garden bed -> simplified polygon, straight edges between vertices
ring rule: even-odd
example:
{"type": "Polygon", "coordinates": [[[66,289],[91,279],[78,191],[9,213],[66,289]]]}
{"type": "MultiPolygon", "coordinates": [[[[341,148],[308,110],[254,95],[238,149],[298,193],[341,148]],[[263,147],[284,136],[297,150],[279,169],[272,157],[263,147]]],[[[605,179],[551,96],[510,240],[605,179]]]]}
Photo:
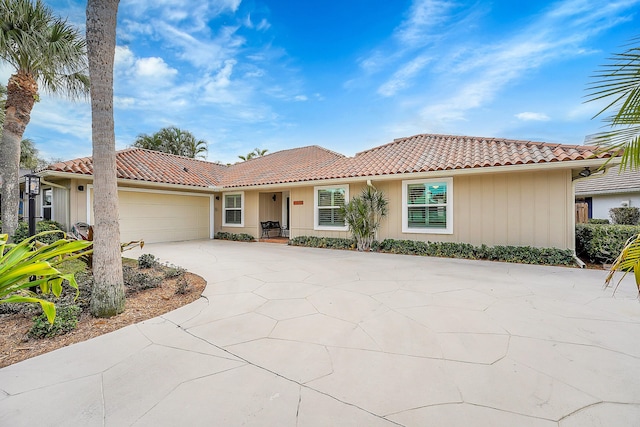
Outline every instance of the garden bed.
{"type": "MultiPolygon", "coordinates": [[[[131,269],[128,274],[135,278],[135,282],[139,285],[143,282],[141,272],[158,282],[156,287],[140,290],[132,290],[128,286],[125,311],[119,315],[106,319],[92,317],[87,309],[83,309],[75,329],[65,334],[47,338],[30,338],[29,332],[33,325],[33,317],[41,311],[38,305],[30,305],[16,313],[0,314],[0,368],[76,343],[81,342],[166,313],[199,299],[206,285],[206,281],[202,277],[179,270],[178,275],[171,277],[176,271],[176,267],[158,265],[154,268],[139,269],[135,260],[124,260],[123,264],[131,269]]],[[[82,289],[79,299],[83,298],[82,289]]]]}

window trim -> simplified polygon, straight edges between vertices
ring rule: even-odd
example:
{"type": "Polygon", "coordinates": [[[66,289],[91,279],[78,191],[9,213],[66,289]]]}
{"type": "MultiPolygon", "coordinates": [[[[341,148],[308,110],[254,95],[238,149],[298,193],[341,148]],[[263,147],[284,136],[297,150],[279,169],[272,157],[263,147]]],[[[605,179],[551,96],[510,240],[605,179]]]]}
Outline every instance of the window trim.
{"type": "Polygon", "coordinates": [[[42,188],[41,193],[40,216],[42,220],[45,220],[45,209],[49,209],[50,220],[54,220],[54,209],[53,205],[54,197],[54,192],[52,187],[48,187],[42,188]],[[47,191],[51,191],[51,199],[50,204],[45,204],[45,194],[47,191]]]}
{"type": "MultiPolygon", "coordinates": [[[[345,226],[333,226],[319,225],[319,211],[320,207],[318,205],[318,190],[337,189],[343,189],[345,192],[345,203],[349,203],[349,184],[343,184],[339,185],[314,186],[314,230],[318,230],[320,231],[324,230],[337,231],[348,231],[348,226],[345,221],[345,226]]],[[[327,208],[326,206],[321,208],[327,208]]]]}
{"type": "Polygon", "coordinates": [[[222,225],[225,227],[244,227],[245,213],[245,202],[244,191],[238,192],[228,192],[222,193],[222,225]],[[237,208],[227,208],[226,205],[226,196],[230,196],[232,195],[241,195],[241,205],[240,210],[241,214],[241,220],[239,224],[231,223],[226,223],[226,210],[237,210],[237,208]]]}
{"type": "Polygon", "coordinates": [[[452,177],[445,177],[441,178],[408,180],[402,180],[402,233],[440,234],[453,234],[453,202],[454,198],[453,179],[452,177]],[[445,183],[447,187],[446,220],[446,228],[410,228],[408,224],[408,210],[409,206],[408,201],[408,186],[412,184],[427,184],[430,183],[445,183]]]}

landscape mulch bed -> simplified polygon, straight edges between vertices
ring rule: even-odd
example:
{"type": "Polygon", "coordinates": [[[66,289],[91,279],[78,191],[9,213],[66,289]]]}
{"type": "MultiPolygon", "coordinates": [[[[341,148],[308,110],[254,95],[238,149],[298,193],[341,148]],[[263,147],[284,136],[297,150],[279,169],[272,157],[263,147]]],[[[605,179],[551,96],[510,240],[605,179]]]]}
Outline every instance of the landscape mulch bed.
{"type": "Polygon", "coordinates": [[[183,294],[176,294],[176,279],[165,279],[160,286],[135,293],[127,296],[124,312],[111,318],[106,319],[96,318],[85,312],[81,314],[77,327],[69,333],[50,338],[34,339],[27,335],[33,323],[33,314],[0,314],[0,368],[76,343],[81,342],[166,313],[199,299],[206,286],[206,282],[202,277],[189,273],[184,273],[188,284],[187,292],[183,294]]]}

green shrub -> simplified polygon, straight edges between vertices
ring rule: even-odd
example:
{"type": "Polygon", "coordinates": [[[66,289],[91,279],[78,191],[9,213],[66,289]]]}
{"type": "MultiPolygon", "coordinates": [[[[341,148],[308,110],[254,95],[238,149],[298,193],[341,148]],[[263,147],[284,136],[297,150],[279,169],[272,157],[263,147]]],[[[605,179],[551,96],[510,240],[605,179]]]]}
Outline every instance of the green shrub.
{"type": "Polygon", "coordinates": [[[300,236],[289,240],[289,245],[296,246],[301,246],[321,248],[344,249],[353,249],[357,248],[357,244],[354,239],[308,236],[300,236]]]}
{"type": "MultiPolygon", "coordinates": [[[[60,233],[52,233],[37,237],[38,241],[45,244],[50,244],[56,241],[64,238],[64,226],[56,221],[48,220],[44,220],[36,223],[36,234],[47,231],[51,231],[60,230],[60,233]]],[[[29,237],[28,222],[20,222],[13,237],[13,242],[18,244],[29,237]]]]}
{"type": "Polygon", "coordinates": [[[640,226],[622,225],[579,224],[576,227],[576,253],[582,260],[592,263],[612,263],[620,253],[626,242],[629,238],[640,233],[640,226]]]}
{"type": "Polygon", "coordinates": [[[123,266],[123,277],[126,293],[131,294],[139,292],[148,289],[157,288],[162,283],[162,277],[156,276],[140,271],[128,266],[123,266]]]}
{"type": "Polygon", "coordinates": [[[186,273],[186,269],[172,264],[169,264],[165,266],[164,274],[163,274],[165,279],[169,279],[181,277],[186,273]]]}
{"type": "Polygon", "coordinates": [[[640,219],[640,209],[636,207],[618,207],[616,208],[611,208],[609,211],[610,215],[613,220],[614,224],[625,225],[637,225],[640,219]]]}
{"type": "MultiPolygon", "coordinates": [[[[485,245],[475,246],[466,243],[444,242],[429,242],[410,240],[385,239],[381,242],[373,241],[370,250],[387,253],[426,256],[487,260],[531,264],[556,265],[575,265],[572,250],[565,250],[554,248],[545,248],[510,246],[498,246],[490,247],[485,245]]],[[[347,239],[307,236],[300,236],[290,240],[290,245],[324,248],[353,249],[357,247],[355,241],[347,239]]]]}
{"type": "Polygon", "coordinates": [[[152,254],[142,254],[138,259],[138,264],[139,268],[144,269],[152,268],[153,267],[157,265],[158,265],[158,261],[154,255],[152,254]]]}
{"type": "Polygon", "coordinates": [[[180,295],[182,295],[188,293],[190,289],[189,284],[185,276],[183,275],[177,280],[175,294],[180,295]]]}
{"type": "Polygon", "coordinates": [[[610,221],[607,219],[602,219],[592,218],[587,222],[590,224],[610,224],[610,221]]]}
{"type": "Polygon", "coordinates": [[[226,240],[237,241],[252,242],[256,240],[252,235],[244,233],[238,233],[240,234],[224,232],[219,232],[214,235],[215,239],[226,240]]]}
{"type": "Polygon", "coordinates": [[[47,317],[44,313],[33,318],[33,324],[28,334],[30,337],[38,339],[51,337],[68,333],[76,328],[81,312],[81,308],[76,305],[56,305],[56,316],[52,325],[48,322],[47,317]]]}

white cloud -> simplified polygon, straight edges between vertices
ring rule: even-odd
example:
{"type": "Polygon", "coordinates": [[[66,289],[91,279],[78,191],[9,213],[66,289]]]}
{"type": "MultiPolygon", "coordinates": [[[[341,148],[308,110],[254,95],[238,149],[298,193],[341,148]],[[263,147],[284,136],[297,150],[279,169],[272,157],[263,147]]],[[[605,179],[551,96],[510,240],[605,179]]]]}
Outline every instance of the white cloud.
{"type": "Polygon", "coordinates": [[[543,113],[529,112],[523,112],[515,115],[515,117],[521,120],[526,121],[549,121],[550,117],[547,115],[543,113]]]}
{"type": "Polygon", "coordinates": [[[439,25],[447,21],[452,11],[457,4],[453,2],[444,0],[414,0],[409,12],[409,17],[395,30],[395,36],[399,39],[401,43],[411,46],[424,45],[430,41],[430,37],[434,34],[434,28],[439,25]]]}
{"type": "Polygon", "coordinates": [[[298,95],[294,97],[295,102],[296,101],[307,101],[308,99],[308,97],[304,95],[298,95]]]}
{"type": "Polygon", "coordinates": [[[394,96],[397,92],[410,86],[411,81],[429,62],[431,58],[419,56],[405,64],[404,66],[394,73],[392,77],[382,85],[379,88],[377,92],[381,95],[387,97],[394,96]]]}
{"type": "Polygon", "coordinates": [[[144,58],[138,59],[135,63],[135,73],[137,77],[146,78],[152,78],[156,80],[169,79],[178,74],[177,70],[168,66],[161,57],[150,57],[148,58],[144,58]]]}

